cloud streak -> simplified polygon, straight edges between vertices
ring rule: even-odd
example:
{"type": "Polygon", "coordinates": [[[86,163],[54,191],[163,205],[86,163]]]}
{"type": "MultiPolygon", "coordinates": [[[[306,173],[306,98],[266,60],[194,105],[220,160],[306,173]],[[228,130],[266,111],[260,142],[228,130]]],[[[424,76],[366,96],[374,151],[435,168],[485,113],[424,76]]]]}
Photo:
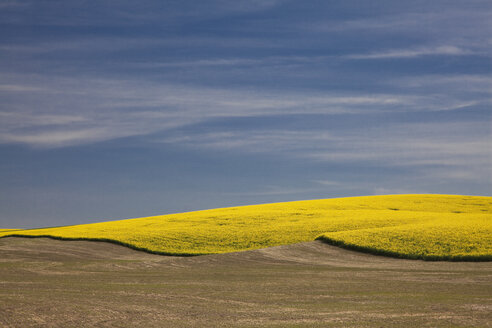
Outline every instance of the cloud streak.
{"type": "MultiPolygon", "coordinates": [[[[490,154],[486,150],[492,146],[490,127],[484,122],[475,122],[447,123],[435,122],[433,123],[400,123],[379,129],[361,130],[354,127],[337,130],[288,131],[284,130],[256,130],[201,133],[192,136],[172,137],[162,141],[175,143],[194,148],[268,154],[301,160],[354,165],[361,164],[370,166],[412,168],[418,170],[420,175],[430,175],[440,171],[439,176],[454,180],[466,180],[479,181],[492,178],[489,171],[492,164],[490,154]]],[[[332,181],[324,182],[320,184],[336,186],[332,181]]]]}
{"type": "Polygon", "coordinates": [[[427,111],[459,108],[474,104],[435,96],[416,96],[397,94],[374,94],[354,93],[342,95],[313,92],[291,92],[290,94],[252,90],[216,88],[209,88],[198,86],[176,85],[128,80],[126,81],[102,79],[77,79],[63,78],[54,82],[41,77],[37,80],[31,78],[29,84],[21,82],[28,77],[17,76],[16,81],[7,81],[0,86],[0,92],[8,92],[8,100],[0,114],[3,119],[0,125],[0,143],[23,143],[35,146],[58,147],[67,145],[89,143],[130,136],[145,135],[220,118],[249,117],[320,114],[325,115],[352,114],[351,115],[401,111],[427,111]]]}
{"type": "MultiPolygon", "coordinates": [[[[436,83],[440,81],[449,87],[443,94],[432,93],[427,96],[418,91],[414,94],[396,92],[390,93],[345,92],[341,93],[302,90],[286,93],[282,91],[238,88],[210,87],[131,79],[74,78],[64,77],[50,78],[40,75],[5,74],[0,80],[0,95],[4,95],[4,103],[0,113],[0,143],[22,143],[37,147],[58,147],[96,142],[131,136],[145,135],[223,118],[237,118],[296,115],[364,115],[368,114],[441,111],[472,107],[482,103],[477,100],[470,100],[462,95],[464,89],[459,82],[463,76],[435,76],[436,83]],[[456,89],[456,95],[449,95],[448,91],[456,89]]],[[[411,85],[423,87],[429,83],[429,77],[398,80],[404,89],[411,85]]],[[[466,76],[475,86],[491,82],[482,76],[466,76]]],[[[303,138],[303,135],[291,136],[285,134],[284,138],[303,138]]],[[[254,136],[244,138],[255,144],[254,136]]],[[[224,135],[224,144],[231,141],[224,135]]]]}
{"type": "Polygon", "coordinates": [[[382,52],[378,52],[365,54],[355,54],[346,56],[346,58],[353,59],[382,59],[405,58],[415,58],[425,56],[457,56],[470,55],[475,54],[472,50],[467,50],[454,46],[438,46],[436,47],[413,48],[407,49],[400,49],[390,50],[382,52]]]}
{"type": "Polygon", "coordinates": [[[83,2],[74,2],[68,3],[53,1],[34,1],[30,0],[18,1],[12,0],[0,5],[0,7],[15,9],[7,14],[0,15],[7,22],[20,25],[24,23],[26,15],[30,15],[31,23],[40,26],[129,26],[142,25],[143,20],[148,24],[154,24],[158,23],[170,26],[178,25],[198,19],[210,19],[237,14],[260,12],[270,9],[280,4],[282,0],[255,1],[239,0],[233,2],[220,0],[215,0],[204,2],[195,2],[187,1],[177,2],[145,0],[140,1],[140,5],[135,7],[134,2],[126,0],[120,1],[116,4],[108,0],[102,0],[90,6],[83,2]]]}
{"type": "Polygon", "coordinates": [[[293,93],[289,95],[237,89],[208,88],[197,86],[175,85],[126,80],[59,78],[55,80],[30,76],[16,76],[0,85],[0,95],[3,91],[6,99],[0,114],[3,120],[0,124],[0,143],[23,143],[35,146],[57,147],[67,145],[89,143],[128,136],[149,134],[159,131],[222,117],[247,117],[256,116],[318,113],[329,114],[354,113],[370,110],[376,111],[392,106],[402,106],[412,102],[412,98],[396,95],[322,95],[318,93],[293,93]]]}

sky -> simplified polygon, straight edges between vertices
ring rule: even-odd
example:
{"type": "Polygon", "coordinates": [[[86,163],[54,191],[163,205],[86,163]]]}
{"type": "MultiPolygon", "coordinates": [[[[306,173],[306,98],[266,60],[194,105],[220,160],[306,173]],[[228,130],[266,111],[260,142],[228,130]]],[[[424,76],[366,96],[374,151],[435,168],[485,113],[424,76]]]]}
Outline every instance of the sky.
{"type": "Polygon", "coordinates": [[[350,0],[233,0],[144,0],[138,1],[0,0],[0,228],[21,228],[70,225],[222,207],[310,199],[385,194],[416,193],[460,194],[492,196],[492,2],[485,0],[382,1],[350,0]]]}

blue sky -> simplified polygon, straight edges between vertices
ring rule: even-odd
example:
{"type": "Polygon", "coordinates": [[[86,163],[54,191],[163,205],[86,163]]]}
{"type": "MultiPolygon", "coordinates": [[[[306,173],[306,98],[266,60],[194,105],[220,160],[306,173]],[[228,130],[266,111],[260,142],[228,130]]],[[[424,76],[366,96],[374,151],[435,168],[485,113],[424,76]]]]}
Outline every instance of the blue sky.
{"type": "Polygon", "coordinates": [[[491,103],[492,77],[492,3],[488,1],[284,1],[280,0],[222,1],[108,1],[2,0],[0,10],[0,228],[66,225],[220,207],[293,200],[396,193],[435,193],[492,195],[492,116],[491,103]]]}

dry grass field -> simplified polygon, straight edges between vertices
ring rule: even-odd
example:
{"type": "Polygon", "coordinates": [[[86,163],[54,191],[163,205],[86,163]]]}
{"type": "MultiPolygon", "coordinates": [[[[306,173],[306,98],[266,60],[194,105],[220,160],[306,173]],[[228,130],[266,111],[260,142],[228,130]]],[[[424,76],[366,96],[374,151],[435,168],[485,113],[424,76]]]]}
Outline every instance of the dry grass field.
{"type": "Polygon", "coordinates": [[[162,256],[140,252],[111,243],[84,241],[62,241],[43,238],[0,238],[0,327],[303,327],[492,327],[492,262],[438,262],[389,258],[346,250],[317,241],[242,252],[191,257],[162,256]]]}

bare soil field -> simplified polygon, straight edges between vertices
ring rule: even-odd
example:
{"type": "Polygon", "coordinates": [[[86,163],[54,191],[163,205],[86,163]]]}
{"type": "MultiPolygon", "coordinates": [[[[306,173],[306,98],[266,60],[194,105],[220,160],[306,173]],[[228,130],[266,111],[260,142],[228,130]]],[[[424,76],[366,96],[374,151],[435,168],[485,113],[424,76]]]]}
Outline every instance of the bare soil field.
{"type": "Polygon", "coordinates": [[[356,327],[492,327],[492,262],[430,262],[389,258],[350,251],[331,246],[318,241],[243,252],[193,257],[172,257],[147,254],[109,243],[84,241],[62,241],[43,238],[0,238],[0,327],[356,327]]]}

